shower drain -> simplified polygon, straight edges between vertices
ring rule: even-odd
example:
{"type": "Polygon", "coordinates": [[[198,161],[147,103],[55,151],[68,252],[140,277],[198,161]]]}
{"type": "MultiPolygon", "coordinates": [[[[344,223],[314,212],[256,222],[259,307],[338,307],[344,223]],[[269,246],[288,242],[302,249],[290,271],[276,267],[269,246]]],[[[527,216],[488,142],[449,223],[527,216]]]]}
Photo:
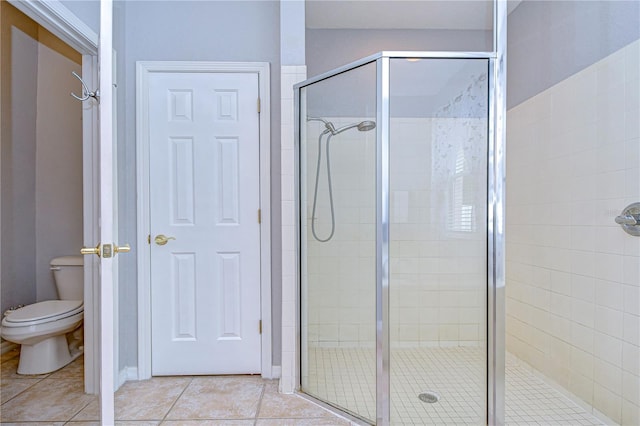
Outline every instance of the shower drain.
{"type": "Polygon", "coordinates": [[[422,402],[429,403],[435,403],[439,401],[440,397],[441,396],[437,393],[432,391],[427,391],[419,394],[418,397],[422,402]]]}

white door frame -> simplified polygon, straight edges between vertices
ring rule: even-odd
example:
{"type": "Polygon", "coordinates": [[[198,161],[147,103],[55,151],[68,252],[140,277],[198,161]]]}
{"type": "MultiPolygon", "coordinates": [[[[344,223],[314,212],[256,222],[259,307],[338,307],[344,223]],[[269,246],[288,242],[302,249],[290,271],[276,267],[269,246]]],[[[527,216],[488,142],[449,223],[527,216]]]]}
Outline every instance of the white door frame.
{"type": "MultiPolygon", "coordinates": [[[[12,5],[66,43],[82,55],[82,77],[91,91],[98,87],[98,35],[58,0],[8,0],[12,5]]],[[[91,103],[95,101],[88,101],[84,103],[82,118],[83,122],[83,242],[85,246],[93,246],[99,239],[98,217],[99,213],[99,162],[98,109],[91,103]]],[[[99,394],[100,352],[99,329],[100,331],[99,278],[98,262],[94,256],[85,258],[84,275],[84,316],[85,338],[84,342],[85,372],[85,392],[91,394],[99,394]]]]}
{"type": "Polygon", "coordinates": [[[150,234],[149,201],[149,121],[148,117],[149,105],[148,86],[150,74],[155,72],[200,73],[251,73],[257,75],[259,83],[259,95],[261,103],[261,111],[259,115],[260,159],[260,206],[262,214],[262,224],[260,228],[261,315],[262,319],[261,352],[261,369],[263,378],[273,378],[272,361],[271,279],[270,164],[270,70],[268,62],[206,62],[184,61],[141,61],[137,63],[136,84],[136,125],[137,201],[137,249],[138,289],[138,380],[151,378],[151,323],[150,246],[147,239],[150,234]]]}

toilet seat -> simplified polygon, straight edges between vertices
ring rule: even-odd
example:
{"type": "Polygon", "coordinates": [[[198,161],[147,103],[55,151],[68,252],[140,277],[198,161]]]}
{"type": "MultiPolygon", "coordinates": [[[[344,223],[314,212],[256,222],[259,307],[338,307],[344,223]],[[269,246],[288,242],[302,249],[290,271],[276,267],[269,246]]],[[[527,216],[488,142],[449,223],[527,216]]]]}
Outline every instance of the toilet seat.
{"type": "Polygon", "coordinates": [[[7,315],[2,321],[2,326],[7,327],[26,327],[60,320],[77,314],[83,311],[83,300],[51,300],[32,304],[16,310],[7,315]]]}

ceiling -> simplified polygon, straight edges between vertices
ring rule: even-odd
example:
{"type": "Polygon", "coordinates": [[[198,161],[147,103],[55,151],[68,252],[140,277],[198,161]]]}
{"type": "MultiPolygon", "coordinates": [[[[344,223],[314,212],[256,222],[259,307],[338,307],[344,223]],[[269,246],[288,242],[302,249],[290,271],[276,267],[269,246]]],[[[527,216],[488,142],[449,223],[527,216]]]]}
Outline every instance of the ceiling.
{"type": "MultiPolygon", "coordinates": [[[[493,26],[493,1],[487,0],[327,0],[306,0],[306,27],[312,29],[443,29],[466,30],[491,30],[493,26]]],[[[523,0],[508,0],[508,12],[510,13],[523,0]]]]}

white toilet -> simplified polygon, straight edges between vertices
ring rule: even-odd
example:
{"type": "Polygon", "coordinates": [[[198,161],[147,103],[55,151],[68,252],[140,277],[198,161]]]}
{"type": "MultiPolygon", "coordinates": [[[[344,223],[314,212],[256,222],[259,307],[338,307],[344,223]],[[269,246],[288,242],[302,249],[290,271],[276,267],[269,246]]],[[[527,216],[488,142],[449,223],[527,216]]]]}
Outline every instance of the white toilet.
{"type": "Polygon", "coordinates": [[[5,340],[22,345],[18,369],[18,373],[28,375],[49,373],[63,367],[82,354],[83,330],[81,326],[83,319],[83,256],[64,256],[52,259],[50,263],[60,300],[52,300],[35,303],[15,310],[6,315],[2,321],[1,335],[5,340]]]}

